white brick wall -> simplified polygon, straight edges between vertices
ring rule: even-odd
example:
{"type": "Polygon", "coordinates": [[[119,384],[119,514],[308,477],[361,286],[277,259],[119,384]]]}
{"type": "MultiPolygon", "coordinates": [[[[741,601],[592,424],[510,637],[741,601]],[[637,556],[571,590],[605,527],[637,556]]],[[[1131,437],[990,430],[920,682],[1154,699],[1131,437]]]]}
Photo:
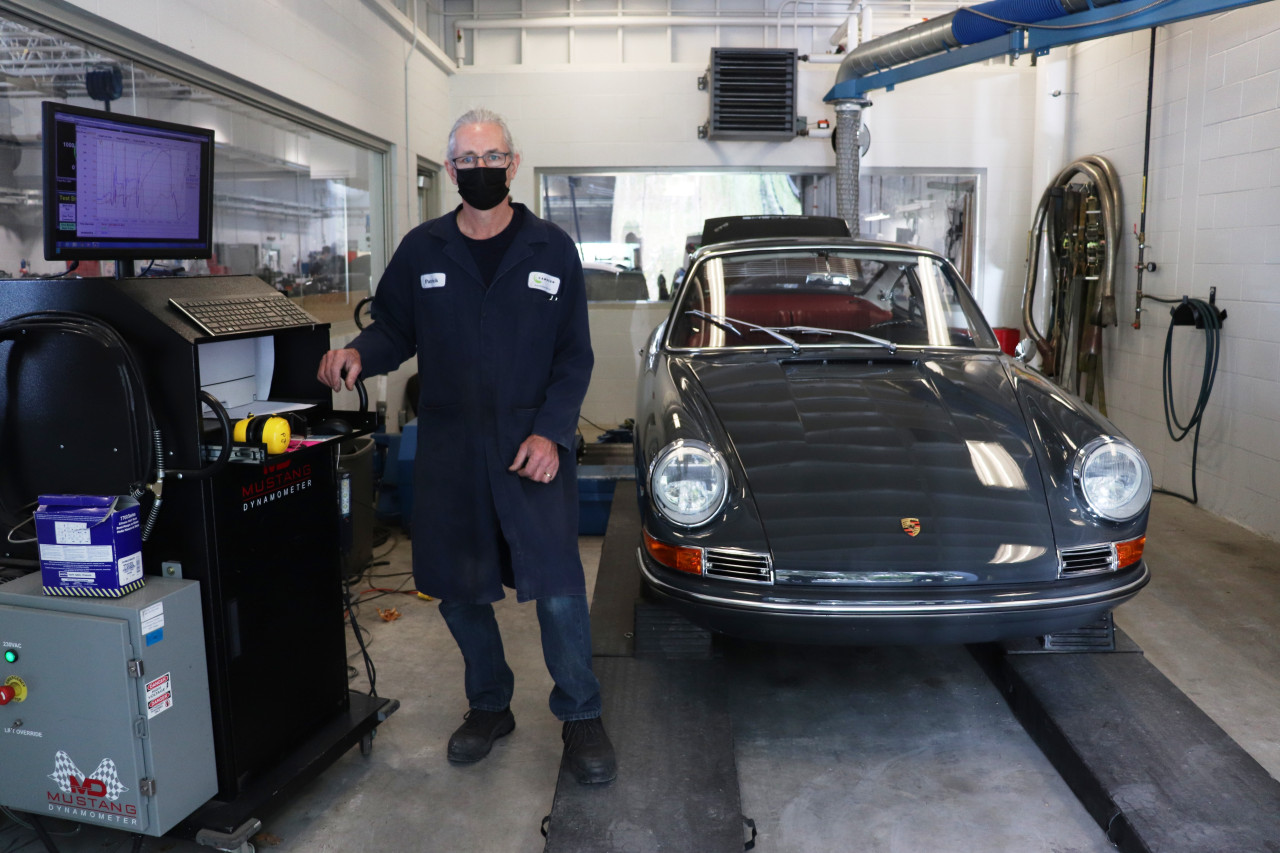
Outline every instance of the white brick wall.
{"type": "MultiPolygon", "coordinates": [[[[1197,471],[1201,506],[1273,538],[1280,538],[1280,18],[1271,2],[1158,30],[1155,93],[1147,216],[1148,259],[1160,267],[1142,281],[1147,295],[1207,298],[1210,287],[1217,287],[1218,306],[1226,310],[1219,370],[1203,424],[1197,471]]],[[[1143,114],[1145,107],[1149,31],[1078,45],[1067,60],[1074,94],[1063,162],[1089,153],[1111,158],[1122,176],[1125,234],[1118,291],[1121,326],[1106,333],[1108,406],[1112,419],[1144,448],[1161,487],[1190,495],[1192,437],[1174,444],[1164,426],[1161,368],[1169,321],[1168,306],[1145,301],[1141,331],[1132,329],[1137,246],[1131,230],[1140,213],[1143,114]]],[[[1190,415],[1204,360],[1204,333],[1181,327],[1174,331],[1174,402],[1182,419],[1190,415]]]]}

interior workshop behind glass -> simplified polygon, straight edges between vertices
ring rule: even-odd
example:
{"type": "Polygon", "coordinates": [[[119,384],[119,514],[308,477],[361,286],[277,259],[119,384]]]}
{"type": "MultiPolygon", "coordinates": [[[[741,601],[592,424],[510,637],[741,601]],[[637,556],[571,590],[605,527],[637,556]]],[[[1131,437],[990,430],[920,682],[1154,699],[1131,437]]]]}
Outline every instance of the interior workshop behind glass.
{"type": "Polygon", "coordinates": [[[0,4],[0,791],[0,853],[380,850],[503,853],[937,851],[1263,851],[1280,846],[1280,17],[1275,0],[912,0],[531,0],[351,0],[321,4],[8,0],[0,4]]]}

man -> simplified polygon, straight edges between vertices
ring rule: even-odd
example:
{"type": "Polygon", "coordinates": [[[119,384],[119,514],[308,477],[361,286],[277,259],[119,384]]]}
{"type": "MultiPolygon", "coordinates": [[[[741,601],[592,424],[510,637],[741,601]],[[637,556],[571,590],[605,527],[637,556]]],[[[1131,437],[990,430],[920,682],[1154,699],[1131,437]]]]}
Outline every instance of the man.
{"type": "Polygon", "coordinates": [[[504,597],[503,586],[515,588],[519,601],[536,600],[544,657],[555,685],[550,696],[551,711],[563,722],[564,763],[582,783],[608,782],[616,776],[615,754],[602,725],[599,685],[591,669],[590,634],[584,575],[577,548],[577,490],[574,448],[579,412],[593,366],[582,268],[570,237],[507,196],[521,160],[503,119],[481,108],[460,117],[449,134],[446,169],[463,199],[456,211],[412,229],[395,252],[378,287],[371,311],[376,320],[345,348],[324,354],[318,379],[335,390],[362,375],[389,372],[416,352],[419,372],[418,439],[414,471],[413,560],[416,588],[440,600],[439,608],[463,655],[469,712],[448,743],[448,759],[462,763],[478,761],[515,725],[509,706],[514,686],[491,603],[504,597]]]}

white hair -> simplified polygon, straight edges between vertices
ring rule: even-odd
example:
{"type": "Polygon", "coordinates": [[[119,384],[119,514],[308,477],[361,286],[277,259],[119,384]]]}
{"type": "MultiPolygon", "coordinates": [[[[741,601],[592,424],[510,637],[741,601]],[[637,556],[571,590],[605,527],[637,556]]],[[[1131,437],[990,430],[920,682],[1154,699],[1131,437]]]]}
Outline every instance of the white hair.
{"type": "Polygon", "coordinates": [[[459,117],[448,134],[446,159],[452,160],[456,155],[456,135],[461,127],[472,124],[492,124],[498,126],[502,132],[504,145],[509,153],[515,155],[517,150],[509,128],[503,118],[497,113],[486,108],[478,107],[469,110],[459,117]]]}

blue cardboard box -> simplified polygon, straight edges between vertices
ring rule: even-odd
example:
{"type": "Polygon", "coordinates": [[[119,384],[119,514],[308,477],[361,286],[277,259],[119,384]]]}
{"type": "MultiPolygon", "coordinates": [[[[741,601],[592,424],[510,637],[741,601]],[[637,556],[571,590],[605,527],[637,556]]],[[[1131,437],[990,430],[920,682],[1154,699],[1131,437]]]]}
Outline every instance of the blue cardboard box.
{"type": "Polygon", "coordinates": [[[44,594],[51,595],[101,597],[120,597],[144,586],[139,504],[129,496],[42,495],[34,516],[39,550],[44,594]]]}
{"type": "Polygon", "coordinates": [[[634,467],[627,465],[579,465],[578,469],[579,517],[579,535],[602,535],[606,532],[616,485],[619,480],[634,480],[634,467]]]}

